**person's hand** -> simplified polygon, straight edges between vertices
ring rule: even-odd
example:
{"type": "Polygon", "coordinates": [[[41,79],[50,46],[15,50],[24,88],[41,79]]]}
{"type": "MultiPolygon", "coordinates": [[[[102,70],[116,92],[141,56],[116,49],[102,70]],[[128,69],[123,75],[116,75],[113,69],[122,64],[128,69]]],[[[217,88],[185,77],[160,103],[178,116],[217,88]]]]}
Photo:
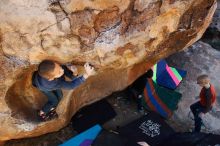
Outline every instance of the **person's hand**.
{"type": "Polygon", "coordinates": [[[203,118],[204,114],[205,113],[199,113],[198,117],[199,116],[201,118],[203,118]]]}
{"type": "Polygon", "coordinates": [[[150,146],[145,142],[137,142],[137,144],[139,144],[141,146],[150,146]]]}
{"type": "Polygon", "coordinates": [[[85,79],[92,75],[93,75],[97,72],[95,72],[94,67],[92,67],[87,61],[87,64],[86,62],[84,66],[86,73],[83,75],[85,79]]]}
{"type": "Polygon", "coordinates": [[[74,65],[70,65],[69,67],[68,65],[68,69],[70,69],[75,77],[76,76],[78,75],[78,70],[76,66],[74,65]]]}

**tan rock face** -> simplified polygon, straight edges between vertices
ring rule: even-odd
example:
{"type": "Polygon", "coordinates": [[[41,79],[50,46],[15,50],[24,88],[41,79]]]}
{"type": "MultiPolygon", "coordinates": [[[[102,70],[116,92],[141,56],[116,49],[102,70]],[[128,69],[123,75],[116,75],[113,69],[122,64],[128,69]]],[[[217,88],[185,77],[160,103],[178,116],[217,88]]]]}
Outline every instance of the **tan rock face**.
{"type": "Polygon", "coordinates": [[[85,105],[100,99],[110,94],[115,91],[123,89],[127,86],[154,64],[158,60],[187,47],[199,39],[209,25],[216,7],[216,0],[210,0],[136,0],[48,0],[42,0],[41,2],[30,0],[0,0],[0,60],[1,64],[0,85],[0,141],[36,136],[58,130],[66,125],[77,110],[85,105]],[[65,91],[65,95],[57,109],[59,115],[58,119],[43,123],[36,122],[36,109],[40,109],[47,99],[35,88],[31,84],[31,77],[36,65],[44,59],[53,59],[63,63],[71,62],[77,64],[80,69],[85,62],[91,62],[97,70],[98,74],[88,79],[84,84],[73,90],[69,91],[65,91]]]}

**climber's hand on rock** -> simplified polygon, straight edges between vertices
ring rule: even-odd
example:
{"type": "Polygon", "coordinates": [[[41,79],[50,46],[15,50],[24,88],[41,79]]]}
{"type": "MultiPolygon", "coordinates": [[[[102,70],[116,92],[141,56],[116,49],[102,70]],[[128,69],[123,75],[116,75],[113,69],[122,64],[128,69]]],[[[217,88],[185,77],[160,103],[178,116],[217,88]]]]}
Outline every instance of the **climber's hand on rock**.
{"type": "Polygon", "coordinates": [[[96,73],[94,67],[92,67],[89,63],[85,63],[84,67],[86,72],[85,75],[86,73],[87,78],[92,75],[96,75],[94,74],[96,73]]]}
{"type": "Polygon", "coordinates": [[[71,66],[67,66],[69,70],[71,70],[74,76],[77,76],[78,74],[78,70],[76,66],[74,65],[69,65],[71,66]]]}

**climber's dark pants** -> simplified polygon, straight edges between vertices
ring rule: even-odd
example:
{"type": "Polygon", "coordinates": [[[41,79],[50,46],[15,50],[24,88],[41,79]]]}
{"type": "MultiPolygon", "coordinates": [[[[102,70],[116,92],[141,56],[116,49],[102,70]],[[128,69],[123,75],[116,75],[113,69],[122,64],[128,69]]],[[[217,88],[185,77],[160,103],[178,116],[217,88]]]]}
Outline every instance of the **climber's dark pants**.
{"type": "Polygon", "coordinates": [[[47,114],[51,109],[52,108],[56,108],[56,107],[63,96],[62,91],[61,89],[56,89],[58,90],[48,91],[42,91],[42,93],[48,97],[48,99],[47,103],[43,106],[42,111],[46,113],[47,114]]]}
{"type": "Polygon", "coordinates": [[[201,104],[199,101],[195,103],[190,106],[190,108],[194,116],[195,126],[195,130],[193,131],[198,132],[200,132],[202,123],[202,120],[199,116],[200,113],[204,113],[205,109],[205,107],[201,105],[201,104]]]}

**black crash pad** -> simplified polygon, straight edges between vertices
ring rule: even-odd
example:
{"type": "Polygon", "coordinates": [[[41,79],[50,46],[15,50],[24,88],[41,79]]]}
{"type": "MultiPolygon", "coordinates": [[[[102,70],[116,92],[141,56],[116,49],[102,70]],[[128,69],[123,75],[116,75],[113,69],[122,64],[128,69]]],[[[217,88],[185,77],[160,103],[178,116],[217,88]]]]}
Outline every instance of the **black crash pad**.
{"type": "Polygon", "coordinates": [[[151,112],[144,116],[125,126],[119,129],[119,131],[120,135],[128,140],[126,144],[126,146],[140,146],[136,143],[139,142],[146,142],[150,145],[153,146],[160,143],[162,141],[171,135],[172,135],[175,133],[173,129],[167,124],[161,116],[156,113],[152,112],[151,112]]]}
{"type": "Polygon", "coordinates": [[[73,128],[79,133],[84,131],[89,128],[97,124],[99,124],[101,125],[110,120],[116,116],[116,113],[110,104],[104,98],[103,100],[96,102],[90,105],[84,107],[77,112],[73,117],[71,121],[72,123],[73,128]]]}

